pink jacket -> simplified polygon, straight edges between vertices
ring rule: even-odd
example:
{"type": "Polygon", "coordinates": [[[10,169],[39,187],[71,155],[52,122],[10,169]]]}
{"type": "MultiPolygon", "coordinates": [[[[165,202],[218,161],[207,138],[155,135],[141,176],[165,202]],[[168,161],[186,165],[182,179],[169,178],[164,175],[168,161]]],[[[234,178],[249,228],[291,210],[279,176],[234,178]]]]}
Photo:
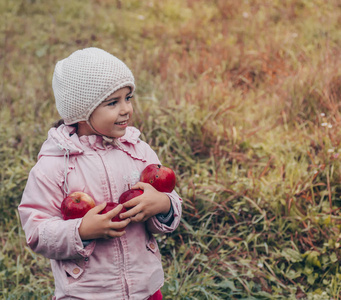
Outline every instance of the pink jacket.
{"type": "Polygon", "coordinates": [[[61,202],[65,196],[64,189],[69,187],[69,192],[84,191],[93,197],[98,205],[103,201],[117,202],[120,195],[139,180],[140,173],[150,163],[160,163],[154,151],[144,142],[139,139],[140,132],[135,128],[129,126],[124,137],[120,138],[115,146],[103,143],[102,137],[93,135],[79,137],[73,133],[73,127],[63,125],[49,131],[48,139],[44,143],[38,156],[38,162],[31,170],[19,209],[20,216],[28,245],[36,252],[50,259],[55,281],[55,299],[118,299],[146,299],[157,291],[163,285],[164,277],[158,245],[152,233],[168,233],[174,231],[180,223],[182,201],[175,191],[167,194],[171,200],[174,212],[174,220],[170,226],[160,223],[155,216],[144,223],[132,223],[127,226],[126,233],[123,237],[109,240],[97,239],[84,248],[78,232],[81,219],[63,221],[60,210],[61,202]]]}

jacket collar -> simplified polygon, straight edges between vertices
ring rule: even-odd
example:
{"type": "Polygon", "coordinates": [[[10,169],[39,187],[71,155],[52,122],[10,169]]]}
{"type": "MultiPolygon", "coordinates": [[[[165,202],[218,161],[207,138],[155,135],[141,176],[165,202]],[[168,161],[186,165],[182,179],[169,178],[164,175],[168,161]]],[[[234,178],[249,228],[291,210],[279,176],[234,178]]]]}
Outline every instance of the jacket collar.
{"type": "MultiPolygon", "coordinates": [[[[70,156],[82,154],[87,148],[91,148],[104,149],[106,145],[101,136],[93,135],[88,136],[84,137],[79,137],[75,132],[75,127],[69,126],[63,124],[56,128],[51,128],[48,133],[48,138],[44,143],[38,155],[38,159],[42,156],[64,156],[66,150],[70,156]]],[[[132,153],[131,145],[136,145],[140,141],[139,137],[141,133],[137,128],[129,126],[126,131],[125,135],[123,137],[119,138],[112,143],[112,146],[116,146],[120,149],[126,152],[132,156],[136,156],[136,153],[132,153]]],[[[141,157],[135,157],[141,159],[141,157]]]]}

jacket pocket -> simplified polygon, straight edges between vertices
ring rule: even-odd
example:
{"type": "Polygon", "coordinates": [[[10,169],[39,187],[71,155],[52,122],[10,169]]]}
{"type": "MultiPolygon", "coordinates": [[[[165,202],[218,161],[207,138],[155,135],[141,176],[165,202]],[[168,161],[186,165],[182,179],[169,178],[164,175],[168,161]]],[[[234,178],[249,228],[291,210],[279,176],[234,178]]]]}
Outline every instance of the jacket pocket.
{"type": "Polygon", "coordinates": [[[148,250],[155,254],[159,261],[161,261],[161,255],[159,251],[158,245],[154,237],[155,236],[150,235],[149,237],[150,238],[146,240],[146,246],[147,250],[148,250]]]}
{"type": "Polygon", "coordinates": [[[67,278],[69,284],[76,282],[77,282],[80,277],[84,272],[84,268],[73,262],[68,262],[63,264],[63,268],[66,274],[67,278]]]}

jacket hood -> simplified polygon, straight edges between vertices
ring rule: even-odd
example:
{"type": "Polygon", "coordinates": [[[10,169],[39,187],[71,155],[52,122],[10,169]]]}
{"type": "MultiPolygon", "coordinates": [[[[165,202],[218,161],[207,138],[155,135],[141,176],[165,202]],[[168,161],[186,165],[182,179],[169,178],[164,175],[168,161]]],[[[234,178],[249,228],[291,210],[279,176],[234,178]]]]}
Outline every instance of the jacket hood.
{"type": "MultiPolygon", "coordinates": [[[[100,147],[104,148],[104,142],[102,137],[96,135],[84,136],[80,137],[75,133],[76,129],[74,127],[65,125],[64,124],[56,128],[51,128],[48,133],[48,139],[44,142],[38,155],[38,160],[43,156],[64,156],[66,151],[70,156],[74,155],[78,155],[83,153],[85,149],[84,143],[85,139],[91,147],[100,147]]],[[[126,133],[123,137],[116,139],[119,143],[122,150],[129,149],[128,144],[135,144],[139,142],[140,131],[134,127],[127,127],[126,133]]]]}

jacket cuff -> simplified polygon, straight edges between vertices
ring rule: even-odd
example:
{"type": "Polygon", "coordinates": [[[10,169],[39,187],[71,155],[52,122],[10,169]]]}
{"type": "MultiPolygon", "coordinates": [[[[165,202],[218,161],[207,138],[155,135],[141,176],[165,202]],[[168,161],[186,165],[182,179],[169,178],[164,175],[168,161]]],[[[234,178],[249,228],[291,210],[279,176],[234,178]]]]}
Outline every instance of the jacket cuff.
{"type": "Polygon", "coordinates": [[[90,244],[92,244],[90,243],[94,240],[82,240],[82,243],[84,248],[88,246],[90,244]]]}
{"type": "Polygon", "coordinates": [[[180,222],[181,214],[181,198],[179,198],[175,192],[171,193],[164,193],[170,198],[171,202],[173,211],[172,216],[168,223],[162,223],[156,215],[150,218],[147,222],[147,226],[148,230],[152,233],[169,233],[175,230],[178,226],[180,222]]]}
{"type": "Polygon", "coordinates": [[[76,249],[76,250],[81,256],[86,257],[87,257],[91,255],[94,249],[96,244],[95,240],[82,241],[80,237],[79,232],[78,230],[81,224],[82,220],[80,218],[76,224],[75,231],[76,249]]]}
{"type": "Polygon", "coordinates": [[[159,222],[164,224],[168,226],[173,222],[174,218],[174,210],[172,205],[172,201],[170,201],[171,205],[169,212],[166,214],[157,214],[156,217],[159,222]]]}

